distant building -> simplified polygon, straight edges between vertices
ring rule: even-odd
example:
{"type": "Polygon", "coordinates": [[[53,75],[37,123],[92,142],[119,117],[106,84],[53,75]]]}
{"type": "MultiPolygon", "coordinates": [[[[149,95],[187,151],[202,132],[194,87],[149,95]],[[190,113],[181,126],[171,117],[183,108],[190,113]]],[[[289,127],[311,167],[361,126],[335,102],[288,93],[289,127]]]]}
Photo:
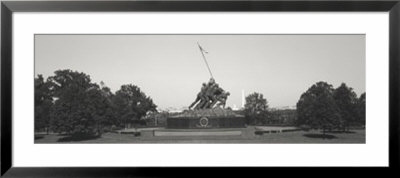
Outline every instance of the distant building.
{"type": "Polygon", "coordinates": [[[232,108],[232,110],[234,110],[235,111],[241,109],[237,107],[235,103],[232,108]]]}
{"type": "Polygon", "coordinates": [[[294,109],[271,109],[269,113],[270,113],[270,117],[267,122],[268,124],[279,125],[295,125],[296,123],[297,117],[296,110],[294,109]]]}
{"type": "Polygon", "coordinates": [[[144,118],[146,125],[146,126],[151,127],[163,127],[165,126],[167,117],[170,115],[169,113],[164,111],[165,112],[154,112],[149,114],[144,118]]]}
{"type": "Polygon", "coordinates": [[[165,112],[174,113],[181,112],[189,108],[185,107],[181,107],[179,108],[173,107],[168,107],[163,109],[158,109],[158,112],[165,112]]]}

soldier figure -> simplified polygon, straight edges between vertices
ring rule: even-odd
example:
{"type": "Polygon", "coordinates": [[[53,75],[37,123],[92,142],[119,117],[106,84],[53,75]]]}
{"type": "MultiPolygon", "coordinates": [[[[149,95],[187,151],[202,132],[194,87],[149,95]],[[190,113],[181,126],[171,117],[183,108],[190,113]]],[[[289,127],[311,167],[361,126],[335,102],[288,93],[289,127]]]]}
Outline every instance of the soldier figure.
{"type": "Polygon", "coordinates": [[[225,108],[227,97],[231,94],[228,92],[223,92],[222,94],[218,95],[217,100],[220,102],[217,104],[217,108],[218,107],[222,105],[223,108],[225,108]]]}
{"type": "Polygon", "coordinates": [[[205,95],[206,95],[205,97],[207,98],[207,102],[201,107],[203,108],[212,108],[212,105],[216,100],[215,92],[217,91],[219,87],[218,84],[214,83],[210,85],[206,91],[205,95]]]}
{"type": "Polygon", "coordinates": [[[201,91],[197,94],[197,98],[196,99],[189,107],[190,110],[194,105],[200,101],[200,103],[205,100],[206,100],[205,96],[205,92],[207,88],[207,87],[206,83],[203,83],[202,86],[201,91]]]}
{"type": "Polygon", "coordinates": [[[214,78],[210,78],[209,82],[208,83],[209,85],[214,84],[215,84],[215,79],[214,78]]]}
{"type": "Polygon", "coordinates": [[[219,101],[219,99],[221,96],[225,91],[216,84],[216,87],[214,91],[213,92],[213,96],[211,98],[211,102],[208,107],[209,108],[213,108],[215,104],[219,101]]]}
{"type": "Polygon", "coordinates": [[[196,99],[189,107],[190,110],[195,105],[194,109],[200,109],[213,108],[216,103],[219,102],[217,106],[221,106],[225,107],[226,102],[228,95],[229,97],[229,92],[225,92],[222,88],[220,88],[213,78],[210,78],[209,82],[207,84],[203,83],[201,90],[197,95],[196,99]]]}
{"type": "Polygon", "coordinates": [[[215,80],[212,78],[211,77],[208,83],[205,87],[203,94],[202,92],[201,102],[196,105],[195,109],[205,109],[208,104],[210,102],[209,95],[210,91],[211,93],[212,88],[215,84],[215,80]]]}

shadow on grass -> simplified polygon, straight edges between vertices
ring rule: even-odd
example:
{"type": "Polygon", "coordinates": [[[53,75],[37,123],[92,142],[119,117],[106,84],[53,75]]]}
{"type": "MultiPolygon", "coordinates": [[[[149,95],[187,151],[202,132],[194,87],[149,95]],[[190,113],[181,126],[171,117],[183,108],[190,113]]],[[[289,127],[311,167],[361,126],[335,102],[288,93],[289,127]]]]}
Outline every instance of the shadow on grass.
{"type": "Polygon", "coordinates": [[[314,138],[325,139],[336,139],[337,137],[333,135],[323,134],[304,134],[303,136],[310,138],[314,138]]]}
{"type": "Polygon", "coordinates": [[[96,136],[90,135],[89,136],[81,135],[72,136],[68,135],[67,137],[64,137],[57,140],[57,142],[68,142],[83,141],[96,139],[101,137],[100,136],[96,136]]]}
{"type": "Polygon", "coordinates": [[[35,135],[34,140],[44,139],[43,138],[45,137],[42,135],[35,135]]]}
{"type": "Polygon", "coordinates": [[[352,134],[357,132],[351,131],[326,131],[326,133],[341,133],[352,134]]]}

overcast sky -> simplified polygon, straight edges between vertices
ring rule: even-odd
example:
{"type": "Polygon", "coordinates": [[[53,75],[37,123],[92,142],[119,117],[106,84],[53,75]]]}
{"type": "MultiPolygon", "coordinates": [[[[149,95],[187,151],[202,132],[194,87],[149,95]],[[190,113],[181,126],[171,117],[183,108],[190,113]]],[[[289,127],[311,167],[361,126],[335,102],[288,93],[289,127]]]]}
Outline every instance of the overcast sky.
{"type": "Polygon", "coordinates": [[[365,35],[360,35],[35,35],[35,75],[42,74],[46,77],[53,75],[57,69],[69,69],[85,73],[91,76],[91,80],[99,84],[101,80],[114,92],[124,84],[133,84],[139,86],[162,109],[169,107],[179,108],[190,105],[199,91],[202,83],[208,81],[210,77],[196,42],[199,42],[205,50],[209,52],[206,56],[214,77],[221,87],[231,93],[226,105],[240,107],[242,102],[242,89],[247,95],[253,92],[263,93],[271,107],[295,106],[300,96],[304,92],[313,84],[319,81],[325,81],[337,87],[343,82],[354,89],[358,96],[365,91],[365,35]]]}

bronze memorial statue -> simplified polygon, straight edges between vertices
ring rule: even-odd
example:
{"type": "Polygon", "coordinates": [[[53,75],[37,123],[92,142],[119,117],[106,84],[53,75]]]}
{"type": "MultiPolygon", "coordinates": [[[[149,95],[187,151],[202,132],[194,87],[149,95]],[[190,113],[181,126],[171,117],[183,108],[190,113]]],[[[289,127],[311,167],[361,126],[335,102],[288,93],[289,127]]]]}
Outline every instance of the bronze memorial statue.
{"type": "Polygon", "coordinates": [[[200,91],[197,95],[195,101],[190,105],[188,110],[172,115],[167,118],[167,128],[174,129],[188,129],[211,128],[240,128],[245,127],[245,120],[243,115],[238,114],[234,111],[230,109],[225,109],[227,98],[230,94],[230,93],[224,90],[216,83],[206,59],[203,53],[208,53],[198,44],[200,50],[211,77],[208,83],[203,83],[200,91]]]}
{"type": "Polygon", "coordinates": [[[214,108],[215,104],[216,106],[217,107],[222,106],[222,108],[225,108],[227,98],[230,94],[231,93],[225,91],[217,84],[213,78],[211,78],[209,82],[207,84],[205,83],[204,82],[200,91],[197,95],[197,97],[193,103],[189,106],[190,110],[193,106],[195,110],[202,109],[207,109],[214,108]]]}

